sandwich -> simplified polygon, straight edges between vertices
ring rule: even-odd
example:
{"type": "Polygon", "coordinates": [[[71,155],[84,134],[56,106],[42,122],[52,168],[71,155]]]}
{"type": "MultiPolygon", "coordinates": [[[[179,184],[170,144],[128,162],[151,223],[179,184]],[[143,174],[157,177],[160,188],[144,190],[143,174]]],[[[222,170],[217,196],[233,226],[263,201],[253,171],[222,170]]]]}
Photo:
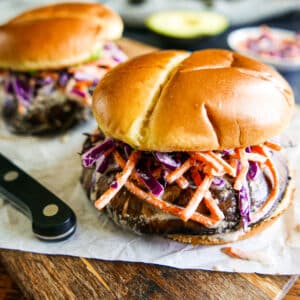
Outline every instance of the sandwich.
{"type": "Polygon", "coordinates": [[[16,133],[27,134],[41,134],[65,129],[87,119],[91,114],[91,93],[95,87],[107,71],[126,59],[126,55],[112,41],[121,37],[123,26],[121,18],[113,11],[101,4],[93,3],[61,3],[33,9],[19,15],[0,27],[0,69],[1,85],[4,96],[2,114],[10,129],[16,133]]]}
{"type": "Polygon", "coordinates": [[[136,233],[156,234],[185,243],[212,245],[221,244],[247,238],[258,233],[275,221],[290,204],[292,196],[291,175],[278,138],[290,120],[294,102],[293,93],[289,85],[274,69],[255,60],[227,50],[208,49],[191,53],[180,51],[160,51],[137,57],[118,66],[106,74],[95,90],[93,97],[93,113],[99,126],[97,130],[87,136],[82,149],[82,161],[83,169],[81,182],[89,198],[97,209],[102,211],[118,225],[136,233]]]}

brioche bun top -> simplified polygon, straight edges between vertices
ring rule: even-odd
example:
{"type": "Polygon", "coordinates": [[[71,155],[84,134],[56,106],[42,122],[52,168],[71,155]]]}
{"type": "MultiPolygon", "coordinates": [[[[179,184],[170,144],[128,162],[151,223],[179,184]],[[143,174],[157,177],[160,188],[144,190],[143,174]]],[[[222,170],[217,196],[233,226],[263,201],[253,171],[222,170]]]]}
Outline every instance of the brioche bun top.
{"type": "Polygon", "coordinates": [[[93,98],[93,112],[101,130],[108,136],[121,140],[140,150],[159,151],[201,151],[243,147],[263,142],[269,138],[279,134],[287,125],[290,119],[294,100],[293,93],[287,82],[272,68],[245,56],[226,50],[209,49],[192,53],[180,51],[159,51],[137,57],[118,66],[106,74],[95,90],[93,98]]]}
{"type": "Polygon", "coordinates": [[[88,60],[93,54],[101,49],[103,41],[116,39],[121,36],[123,29],[123,24],[121,18],[114,12],[103,5],[95,3],[62,3],[42,7],[31,10],[19,15],[2,26],[0,26],[0,68],[5,68],[14,70],[25,71],[44,69],[57,69],[84,62],[88,60]]]}

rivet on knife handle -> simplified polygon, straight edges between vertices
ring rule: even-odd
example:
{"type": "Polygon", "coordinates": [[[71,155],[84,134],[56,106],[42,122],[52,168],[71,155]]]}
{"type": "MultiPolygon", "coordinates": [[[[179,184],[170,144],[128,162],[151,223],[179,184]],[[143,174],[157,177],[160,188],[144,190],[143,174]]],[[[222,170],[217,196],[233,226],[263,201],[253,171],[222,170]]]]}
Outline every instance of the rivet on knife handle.
{"type": "Polygon", "coordinates": [[[50,241],[54,241],[66,239],[74,233],[76,226],[76,216],[69,206],[18,167],[11,162],[0,153],[0,193],[4,195],[9,201],[26,215],[31,218],[33,231],[36,236],[41,239],[50,241]]]}

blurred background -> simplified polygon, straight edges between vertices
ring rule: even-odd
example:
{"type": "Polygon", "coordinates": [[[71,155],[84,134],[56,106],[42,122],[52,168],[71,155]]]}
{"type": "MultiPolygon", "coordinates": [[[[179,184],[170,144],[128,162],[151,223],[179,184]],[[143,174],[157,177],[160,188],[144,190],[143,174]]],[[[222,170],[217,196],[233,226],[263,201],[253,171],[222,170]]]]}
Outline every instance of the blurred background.
{"type": "MultiPolygon", "coordinates": [[[[294,89],[297,101],[300,102],[300,0],[174,0],[107,0],[101,1],[115,10],[123,17],[125,25],[124,36],[161,48],[183,48],[190,51],[199,49],[212,48],[230,48],[253,56],[276,67],[290,83],[294,89]],[[243,31],[233,36],[229,35],[240,28],[256,27],[255,37],[251,39],[249,31],[243,31]],[[266,25],[273,29],[284,29],[289,31],[279,31],[271,34],[268,30],[258,31],[262,24],[266,25]],[[277,33],[285,40],[291,36],[296,41],[280,44],[277,33]],[[173,12],[191,12],[195,14],[191,16],[183,15],[169,15],[173,12]],[[210,16],[200,14],[208,11],[217,15],[210,16]],[[149,20],[149,16],[156,17],[149,20]],[[163,12],[168,14],[159,15],[163,12]],[[287,56],[292,55],[292,59],[287,56]]],[[[40,1],[34,0],[0,0],[0,23],[4,22],[18,13],[31,7],[62,1],[44,0],[40,1]]]]}
{"type": "MultiPolygon", "coordinates": [[[[127,26],[143,26],[145,18],[152,13],[164,10],[205,10],[210,9],[224,15],[229,19],[231,24],[236,25],[247,24],[278,16],[295,11],[300,11],[300,0],[268,0],[264,1],[260,0],[104,0],[99,2],[104,3],[111,7],[120,13],[127,26]]],[[[0,17],[2,22],[7,20],[16,14],[28,8],[40,5],[57,2],[67,2],[68,0],[63,1],[47,0],[0,0],[0,17]]],[[[83,0],[78,2],[92,2],[83,0]]]]}

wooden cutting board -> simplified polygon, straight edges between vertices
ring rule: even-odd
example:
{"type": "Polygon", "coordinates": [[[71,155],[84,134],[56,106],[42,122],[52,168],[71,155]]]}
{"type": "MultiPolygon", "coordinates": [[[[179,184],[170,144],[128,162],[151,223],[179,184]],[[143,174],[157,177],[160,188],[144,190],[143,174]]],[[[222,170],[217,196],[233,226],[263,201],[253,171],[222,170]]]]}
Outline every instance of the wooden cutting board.
{"type": "MultiPolygon", "coordinates": [[[[23,292],[28,298],[41,299],[164,299],[220,299],[224,300],[241,299],[281,299],[297,279],[297,276],[268,276],[252,274],[228,273],[193,270],[180,270],[172,268],[138,263],[111,262],[64,256],[45,255],[9,250],[0,250],[0,260],[23,292]]],[[[119,42],[129,57],[155,50],[154,48],[128,39],[124,39],[119,42]]]]}

